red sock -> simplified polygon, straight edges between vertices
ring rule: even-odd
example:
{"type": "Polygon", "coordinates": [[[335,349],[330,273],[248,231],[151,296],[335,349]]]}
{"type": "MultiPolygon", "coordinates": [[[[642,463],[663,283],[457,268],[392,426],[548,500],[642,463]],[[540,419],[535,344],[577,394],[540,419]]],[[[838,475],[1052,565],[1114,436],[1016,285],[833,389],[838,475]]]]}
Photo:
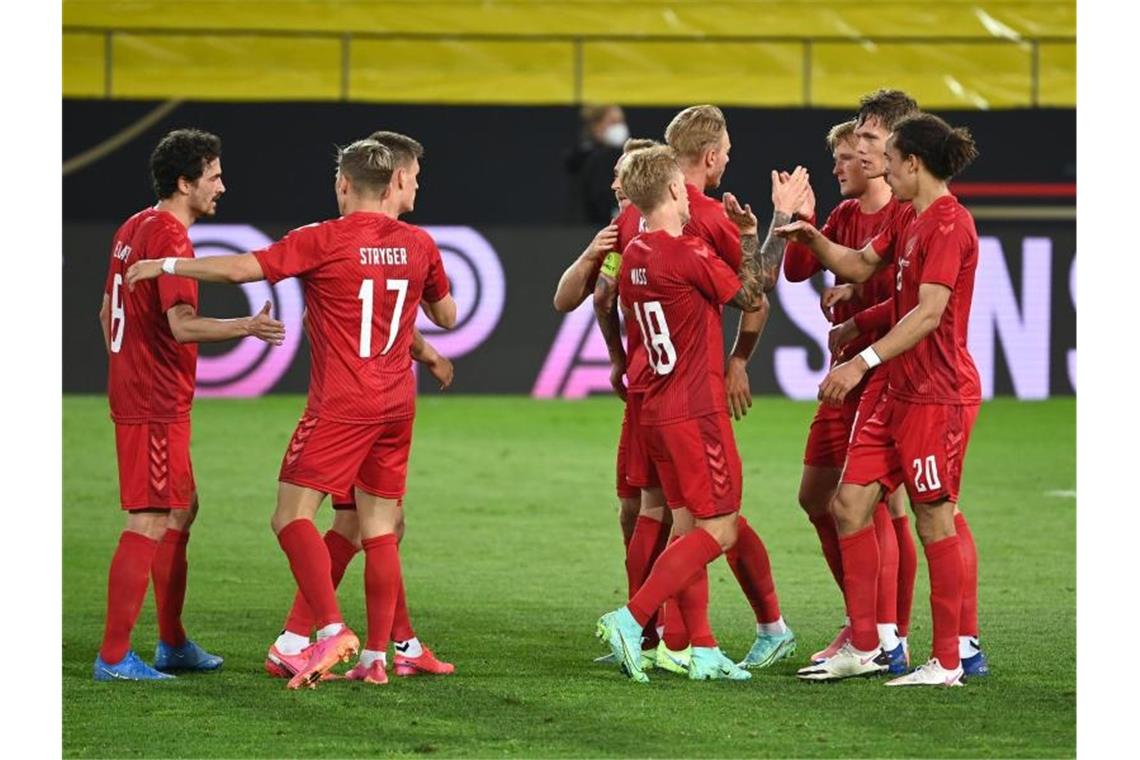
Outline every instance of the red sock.
{"type": "Polygon", "coordinates": [[[758,623],[773,623],[781,617],[778,598],[771,571],[769,556],[761,538],[741,515],[738,519],[738,537],[736,543],[726,554],[726,558],[735,577],[753,609],[758,623]]]}
{"type": "Polygon", "coordinates": [[[639,514],[626,554],[626,566],[629,598],[635,594],[649,575],[664,527],[661,521],[639,514]]]}
{"type": "Polygon", "coordinates": [[[368,630],[365,648],[374,651],[385,651],[390,640],[394,621],[396,601],[402,581],[396,534],[389,533],[362,540],[365,557],[365,589],[368,630]]]}
{"type": "Polygon", "coordinates": [[[644,625],[665,600],[682,592],[705,566],[721,554],[720,544],[709,533],[701,528],[696,528],[671,544],[659,557],[646,581],[637,593],[629,602],[628,607],[639,624],[644,625]]]}
{"type": "Polygon", "coordinates": [[[307,519],[296,519],[285,526],[277,535],[279,544],[287,556],[294,577],[301,592],[313,613],[315,625],[319,628],[336,623],[343,623],[332,579],[331,561],[329,551],[312,521],[307,519]]]}
{"type": "Polygon", "coordinates": [[[963,636],[978,637],[979,633],[978,614],[978,559],[975,543],[965,515],[959,512],[955,516],[955,522],[963,564],[962,600],[959,635],[963,636]]]}
{"type": "Polygon", "coordinates": [[[146,595],[150,572],[159,543],[139,533],[124,531],[121,535],[109,569],[107,607],[104,635],[99,654],[105,663],[112,665],[120,662],[130,648],[130,636],[146,595]]]}
{"type": "MultiPolygon", "coordinates": [[[[658,623],[662,628],[661,638],[669,649],[673,651],[682,651],[690,645],[689,633],[685,625],[684,619],[679,610],[678,603],[676,597],[670,597],[659,609],[656,614],[658,623]]],[[[676,542],[681,537],[674,535],[666,537],[665,544],[666,548],[676,542]]]]}
{"type": "Polygon", "coordinates": [[[815,515],[809,515],[809,519],[815,528],[818,535],[825,559],[837,584],[842,592],[844,586],[843,564],[839,546],[839,538],[834,520],[830,513],[824,513],[815,515]]]}
{"type": "Polygon", "coordinates": [[[151,573],[153,580],[160,641],[177,648],[186,642],[186,635],[181,621],[187,582],[187,545],[190,536],[189,532],[168,529],[159,543],[152,562],[151,573]]]}
{"type": "MultiPolygon", "coordinates": [[[[639,515],[630,542],[627,546],[626,559],[628,594],[631,598],[645,581],[653,564],[660,552],[662,534],[667,533],[661,521],[639,515]]],[[[645,626],[643,646],[647,649],[656,646],[658,639],[656,631],[657,616],[656,612],[645,626]]]]}
{"type": "Polygon", "coordinates": [[[878,580],[877,609],[876,619],[879,624],[897,624],[897,603],[899,552],[899,546],[885,499],[877,505],[874,514],[874,526],[879,549],[880,562],[878,580]]]}
{"type": "Polygon", "coordinates": [[[908,633],[917,567],[917,555],[915,541],[909,526],[909,518],[904,515],[892,519],[897,541],[899,557],[897,584],[897,624],[899,636],[906,637],[908,633]]]}
{"type": "MultiPolygon", "coordinates": [[[[333,588],[338,588],[348,566],[358,550],[350,540],[339,533],[331,529],[324,534],[323,539],[329,555],[333,588]]],[[[308,637],[314,626],[314,617],[303,595],[298,591],[284,626],[285,631],[302,636],[308,637]]]]}
{"type": "Polygon", "coordinates": [[[924,546],[930,574],[930,595],[932,615],[933,656],[938,659],[943,668],[951,670],[959,666],[958,634],[962,599],[962,587],[963,565],[958,535],[943,539],[924,546]]]}
{"type": "Polygon", "coordinates": [[[847,536],[840,537],[839,541],[842,554],[847,614],[851,621],[853,646],[860,651],[871,651],[879,648],[879,638],[876,626],[877,584],[879,569],[879,551],[874,526],[872,525],[847,536]]]}
{"type": "Polygon", "coordinates": [[[393,641],[406,641],[416,637],[411,624],[406,599],[405,587],[401,575],[401,579],[396,600],[391,637],[393,641]]]}
{"type": "Polygon", "coordinates": [[[695,647],[716,647],[717,643],[712,631],[708,616],[709,593],[707,567],[702,567],[694,578],[676,597],[679,616],[683,617],[691,645],[695,647]]]}

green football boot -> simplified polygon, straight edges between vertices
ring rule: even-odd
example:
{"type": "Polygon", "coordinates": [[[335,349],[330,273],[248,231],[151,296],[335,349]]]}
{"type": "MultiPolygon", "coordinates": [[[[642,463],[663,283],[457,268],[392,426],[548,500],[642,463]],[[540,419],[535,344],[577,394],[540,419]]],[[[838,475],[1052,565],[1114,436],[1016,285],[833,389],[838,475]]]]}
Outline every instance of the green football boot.
{"type": "Polygon", "coordinates": [[[684,650],[676,651],[670,650],[662,639],[658,644],[655,655],[656,667],[680,675],[686,675],[688,672],[692,648],[687,646],[684,650]]]}
{"type": "Polygon", "coordinates": [[[633,617],[626,606],[604,615],[598,620],[596,628],[596,637],[609,645],[616,661],[620,662],[622,672],[635,682],[649,682],[648,678],[645,674],[641,665],[642,657],[641,647],[642,627],[633,617]]]}
{"type": "Polygon", "coordinates": [[[789,628],[779,634],[758,634],[752,646],[744,659],[739,663],[739,667],[749,669],[759,669],[767,667],[794,654],[796,650],[796,639],[793,631],[789,628]]]}
{"type": "Polygon", "coordinates": [[[717,647],[692,647],[691,657],[688,670],[690,680],[749,680],[752,676],[750,672],[738,666],[717,647]]]}

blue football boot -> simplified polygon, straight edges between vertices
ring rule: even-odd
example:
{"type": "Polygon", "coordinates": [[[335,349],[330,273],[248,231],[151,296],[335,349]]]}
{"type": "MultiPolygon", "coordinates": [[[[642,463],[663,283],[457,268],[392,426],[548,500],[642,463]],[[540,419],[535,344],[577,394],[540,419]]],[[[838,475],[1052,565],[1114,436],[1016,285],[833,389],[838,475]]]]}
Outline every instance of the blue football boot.
{"type": "Polygon", "coordinates": [[[191,640],[187,639],[181,646],[173,647],[166,644],[160,640],[156,648],[154,668],[163,672],[186,671],[209,671],[216,670],[221,667],[224,661],[222,657],[208,652],[191,640]]]}
{"type": "Polygon", "coordinates": [[[174,676],[163,673],[149,666],[144,662],[132,651],[128,651],[122,660],[112,665],[106,664],[98,654],[93,667],[93,677],[95,681],[113,681],[117,680],[136,681],[173,679],[174,676]]]}

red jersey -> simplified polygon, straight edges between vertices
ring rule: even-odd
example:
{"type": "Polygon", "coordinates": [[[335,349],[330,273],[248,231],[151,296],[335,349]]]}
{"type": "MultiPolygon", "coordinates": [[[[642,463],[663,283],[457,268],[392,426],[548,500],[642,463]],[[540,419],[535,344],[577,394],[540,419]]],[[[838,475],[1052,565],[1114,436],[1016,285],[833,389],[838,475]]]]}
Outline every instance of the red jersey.
{"type": "Polygon", "coordinates": [[[189,419],[195,387],[197,344],[178,344],[171,332],[167,311],[178,304],[188,304],[196,310],[198,303],[198,282],[186,278],[165,276],[138,283],[132,292],[126,287],[125,272],[136,260],[172,257],[193,258],[194,252],[185,227],[172,213],[149,208],[130,217],[115,233],[104,292],[110,299],[111,315],[110,326],[111,340],[108,377],[108,393],[112,419],[119,423],[174,422],[189,419]]]}
{"type": "Polygon", "coordinates": [[[871,244],[880,256],[893,258],[897,269],[894,302],[895,322],[918,305],[920,286],[925,283],[943,284],[952,291],[938,327],[915,346],[887,363],[889,374],[889,391],[894,397],[913,403],[944,404],[978,404],[981,400],[980,378],[967,346],[969,316],[979,252],[979,242],[973,218],[952,194],[937,198],[922,214],[902,213],[896,223],[875,237],[871,244]]]}
{"type": "Polygon", "coordinates": [[[684,234],[701,239],[735,272],[739,270],[743,255],[741,247],[739,227],[729,220],[723,206],[722,202],[708,196],[694,185],[685,183],[689,201],[690,219],[684,228],[684,234]]]}
{"type": "MultiPolygon", "coordinates": [[[[683,229],[683,234],[703,240],[734,272],[738,271],[743,257],[740,241],[739,228],[728,219],[722,203],[706,195],[694,185],[686,183],[690,209],[690,219],[683,229]]],[[[650,381],[652,371],[645,355],[639,333],[635,344],[632,336],[637,330],[637,324],[630,324],[627,319],[627,334],[630,338],[627,365],[627,375],[630,391],[640,391],[645,389],[650,381]]],[[[632,210],[639,226],[641,222],[641,214],[631,204],[625,211],[632,210]]],[[[619,243],[629,244],[622,240],[619,225],[619,243]]]]}
{"type": "Polygon", "coordinates": [[[619,289],[622,305],[633,312],[641,330],[650,368],[642,409],[642,424],[657,425],[719,413],[727,414],[721,315],[722,306],[733,298],[741,286],[737,274],[702,241],[687,235],[674,238],[664,231],[642,233],[625,248],[619,279],[619,289]]]}
{"type": "MultiPolygon", "coordinates": [[[[905,208],[892,194],[890,201],[880,210],[872,214],[861,212],[857,199],[846,199],[833,209],[821,230],[822,235],[833,242],[857,250],[864,248],[877,234],[891,224],[905,208]]],[[[895,271],[892,263],[885,266],[862,285],[860,299],[840,303],[832,309],[831,324],[841,324],[861,311],[892,298],[895,286],[895,271]]],[[[823,270],[823,267],[807,246],[797,243],[788,243],[784,256],[784,273],[789,282],[800,282],[823,270]]],[[[845,345],[833,362],[852,357],[885,334],[885,329],[862,333],[845,345]]],[[[836,283],[843,284],[849,281],[837,276],[836,283]]]]}
{"type": "MultiPolygon", "coordinates": [[[[649,368],[640,331],[635,319],[626,318],[625,322],[628,390],[634,392],[644,391],[649,368]]],[[[639,210],[631,203],[626,206],[613,221],[617,226],[617,251],[622,252],[635,237],[641,233],[643,226],[643,218],[639,210]]]]}
{"type": "Polygon", "coordinates": [[[450,293],[438,247],[425,231],[378,213],[356,212],[337,219],[298,228],[267,248],[254,253],[269,283],[295,276],[302,280],[307,312],[309,336],[314,347],[309,400],[322,419],[344,422],[386,422],[415,416],[415,386],[410,349],[420,299],[435,303],[450,293]]]}

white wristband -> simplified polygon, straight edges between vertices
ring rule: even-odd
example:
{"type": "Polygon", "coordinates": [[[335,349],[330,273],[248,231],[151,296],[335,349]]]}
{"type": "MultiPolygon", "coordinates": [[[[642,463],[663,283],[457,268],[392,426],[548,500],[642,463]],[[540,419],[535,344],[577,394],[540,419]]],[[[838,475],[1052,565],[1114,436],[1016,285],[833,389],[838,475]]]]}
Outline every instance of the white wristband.
{"type": "Polygon", "coordinates": [[[161,268],[164,273],[171,275],[175,275],[175,269],[176,257],[167,257],[163,259],[161,268]]]}
{"type": "Polygon", "coordinates": [[[869,369],[872,369],[881,364],[882,360],[870,345],[858,354],[866,363],[869,369]]]}

